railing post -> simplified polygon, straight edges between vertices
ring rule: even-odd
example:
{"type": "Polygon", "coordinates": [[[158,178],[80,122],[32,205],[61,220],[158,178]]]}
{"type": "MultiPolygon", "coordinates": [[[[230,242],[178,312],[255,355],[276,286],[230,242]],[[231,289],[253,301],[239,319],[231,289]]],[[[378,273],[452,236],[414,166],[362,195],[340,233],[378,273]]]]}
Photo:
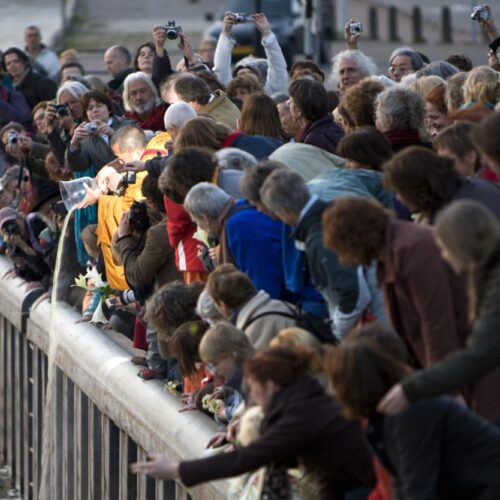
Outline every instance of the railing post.
{"type": "Polygon", "coordinates": [[[412,24],[413,38],[412,36],[413,43],[425,43],[425,39],[423,35],[423,29],[422,12],[420,7],[414,6],[412,13],[412,24]]]}
{"type": "Polygon", "coordinates": [[[451,11],[448,6],[443,6],[441,14],[441,31],[442,35],[441,42],[444,43],[453,43],[452,32],[452,24],[451,11]]]}
{"type": "Polygon", "coordinates": [[[368,10],[368,20],[369,38],[372,40],[379,40],[378,17],[378,11],[376,6],[370,6],[368,10]]]}
{"type": "Polygon", "coordinates": [[[390,6],[388,10],[388,19],[389,37],[389,41],[396,42],[400,41],[398,33],[398,9],[394,6],[390,6]]]}

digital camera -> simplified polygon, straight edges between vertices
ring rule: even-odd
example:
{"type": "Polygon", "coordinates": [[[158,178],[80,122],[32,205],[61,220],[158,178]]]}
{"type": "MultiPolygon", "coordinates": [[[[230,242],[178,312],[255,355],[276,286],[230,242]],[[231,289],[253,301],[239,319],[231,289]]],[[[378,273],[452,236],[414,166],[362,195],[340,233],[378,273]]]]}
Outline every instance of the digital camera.
{"type": "Polygon", "coordinates": [[[2,231],[6,234],[10,236],[18,234],[20,234],[19,228],[16,222],[11,220],[12,221],[7,221],[2,227],[2,231]]]}
{"type": "Polygon", "coordinates": [[[150,226],[150,222],[146,204],[142,201],[134,201],[130,209],[130,224],[133,229],[142,232],[146,231],[150,226]]]}
{"type": "Polygon", "coordinates": [[[352,34],[362,33],[363,31],[363,27],[362,23],[358,22],[353,22],[349,24],[349,33],[352,34]]]}
{"type": "Polygon", "coordinates": [[[480,5],[473,7],[473,11],[470,16],[472,20],[479,21],[485,21],[490,20],[491,16],[489,12],[484,6],[480,5]]]}
{"type": "Polygon", "coordinates": [[[127,171],[123,173],[123,174],[117,188],[115,192],[116,195],[121,196],[125,194],[126,190],[130,184],[134,184],[136,181],[136,173],[134,172],[127,171]]]}
{"type": "Polygon", "coordinates": [[[169,40],[173,40],[177,39],[182,30],[181,26],[176,26],[176,21],[172,19],[168,20],[167,24],[163,26],[166,32],[166,36],[169,40]]]}
{"type": "Polygon", "coordinates": [[[236,14],[236,23],[239,24],[240,24],[253,21],[253,16],[249,14],[236,14]]]}
{"type": "Polygon", "coordinates": [[[14,145],[18,143],[18,133],[14,130],[12,130],[8,132],[8,143],[14,145]]]}
{"type": "Polygon", "coordinates": [[[98,128],[97,124],[96,124],[92,122],[86,124],[86,129],[91,133],[96,133],[98,128]]]}
{"type": "Polygon", "coordinates": [[[65,117],[69,116],[68,108],[66,104],[57,104],[59,105],[55,105],[55,108],[58,116],[61,117],[65,117]]]}

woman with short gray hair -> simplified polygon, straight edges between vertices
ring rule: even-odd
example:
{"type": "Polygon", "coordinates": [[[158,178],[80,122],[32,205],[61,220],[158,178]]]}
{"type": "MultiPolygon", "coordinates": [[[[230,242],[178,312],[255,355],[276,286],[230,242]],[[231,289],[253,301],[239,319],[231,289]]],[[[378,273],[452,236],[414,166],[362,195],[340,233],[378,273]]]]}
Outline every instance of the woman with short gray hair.
{"type": "Polygon", "coordinates": [[[422,140],[421,133],[424,129],[425,109],[425,104],[423,98],[418,94],[406,88],[395,87],[384,91],[379,94],[375,101],[375,125],[387,138],[391,144],[392,149],[396,152],[410,145],[418,145],[431,146],[422,140]]]}

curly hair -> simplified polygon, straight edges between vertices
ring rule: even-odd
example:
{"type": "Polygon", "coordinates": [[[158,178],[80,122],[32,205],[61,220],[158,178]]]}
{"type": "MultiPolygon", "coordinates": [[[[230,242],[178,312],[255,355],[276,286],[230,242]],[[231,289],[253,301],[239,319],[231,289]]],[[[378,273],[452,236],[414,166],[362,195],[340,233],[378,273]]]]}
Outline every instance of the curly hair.
{"type": "Polygon", "coordinates": [[[355,128],[366,126],[375,126],[375,121],[374,103],[378,94],[384,91],[384,87],[380,81],[372,78],[365,78],[347,90],[343,99],[344,105],[347,110],[355,128]]]}
{"type": "Polygon", "coordinates": [[[307,71],[311,74],[315,74],[319,76],[322,82],[326,81],[325,80],[325,74],[313,61],[309,60],[300,60],[302,61],[297,61],[293,63],[289,71],[291,80],[297,79],[296,74],[302,72],[307,71]]]}
{"type": "Polygon", "coordinates": [[[227,84],[226,91],[228,97],[232,98],[236,98],[240,92],[244,94],[250,95],[263,92],[262,86],[253,78],[246,75],[242,75],[236,77],[227,84]]]}
{"type": "Polygon", "coordinates": [[[447,157],[440,156],[430,149],[417,146],[411,146],[401,151],[384,165],[384,174],[383,183],[386,188],[396,191],[413,212],[421,212],[427,215],[431,215],[448,201],[463,177],[455,170],[453,160],[447,157]]]}
{"type": "Polygon", "coordinates": [[[168,168],[164,169],[160,176],[160,188],[163,193],[168,193],[168,197],[174,202],[179,204],[183,204],[185,198],[191,187],[201,182],[210,182],[214,173],[215,167],[211,154],[205,150],[198,148],[186,148],[172,156],[168,163],[168,168]]]}
{"type": "Polygon", "coordinates": [[[336,253],[340,261],[346,265],[369,265],[379,256],[385,245],[388,228],[390,224],[390,215],[379,203],[369,199],[360,197],[347,197],[337,199],[325,210],[322,220],[323,227],[324,243],[327,248],[336,253]]]}
{"type": "Polygon", "coordinates": [[[198,298],[204,287],[203,282],[194,282],[188,285],[178,281],[173,281],[158,289],[147,302],[145,320],[157,331],[159,338],[170,338],[176,329],[182,324],[188,321],[194,321],[200,319],[196,313],[196,307],[198,298]]]}
{"type": "Polygon", "coordinates": [[[345,59],[353,60],[365,76],[372,76],[378,74],[378,69],[376,63],[369,57],[359,50],[345,50],[336,54],[332,60],[332,69],[330,77],[336,89],[340,81],[340,64],[345,59]]]}
{"type": "Polygon", "coordinates": [[[498,72],[487,66],[481,66],[475,68],[469,72],[464,83],[464,100],[466,104],[471,102],[484,105],[486,104],[495,105],[500,98],[500,77],[498,72]]]}

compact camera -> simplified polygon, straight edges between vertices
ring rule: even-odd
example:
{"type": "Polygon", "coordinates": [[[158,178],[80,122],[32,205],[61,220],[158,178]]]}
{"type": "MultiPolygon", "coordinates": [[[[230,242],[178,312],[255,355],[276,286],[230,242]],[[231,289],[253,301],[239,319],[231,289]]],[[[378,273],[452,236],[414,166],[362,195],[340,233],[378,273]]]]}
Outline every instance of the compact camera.
{"type": "Polygon", "coordinates": [[[473,7],[473,11],[470,16],[472,20],[479,21],[485,21],[490,20],[491,16],[489,12],[484,6],[480,5],[473,7]]]}
{"type": "Polygon", "coordinates": [[[235,14],[236,18],[236,23],[239,24],[245,23],[248,22],[253,22],[253,16],[249,14],[235,14]]]}
{"type": "Polygon", "coordinates": [[[167,24],[163,26],[166,32],[166,36],[169,40],[173,40],[177,39],[182,30],[181,26],[176,26],[176,21],[172,19],[168,20],[167,24]]]}
{"type": "Polygon", "coordinates": [[[353,22],[349,24],[349,33],[352,34],[362,33],[363,31],[363,27],[362,23],[358,22],[353,22]]]}
{"type": "Polygon", "coordinates": [[[20,234],[19,228],[16,222],[14,221],[7,221],[2,227],[2,231],[6,234],[10,236],[17,235],[15,234],[20,234]]]}
{"type": "Polygon", "coordinates": [[[127,188],[130,184],[134,184],[136,181],[136,173],[127,171],[128,172],[124,172],[115,192],[116,195],[121,196],[125,194],[127,188]]]}
{"type": "Polygon", "coordinates": [[[86,130],[87,130],[91,133],[95,134],[97,132],[98,128],[97,124],[91,122],[86,124],[86,130]]]}
{"type": "Polygon", "coordinates": [[[16,131],[12,130],[8,132],[8,142],[9,144],[16,145],[18,142],[18,134],[16,131]]]}
{"type": "Polygon", "coordinates": [[[58,104],[60,105],[55,105],[55,108],[58,116],[61,117],[65,117],[69,116],[68,108],[66,104],[58,104]]]}
{"type": "Polygon", "coordinates": [[[146,231],[150,226],[150,221],[147,209],[145,202],[141,201],[134,201],[130,209],[130,224],[133,229],[142,232],[146,231]]]}

